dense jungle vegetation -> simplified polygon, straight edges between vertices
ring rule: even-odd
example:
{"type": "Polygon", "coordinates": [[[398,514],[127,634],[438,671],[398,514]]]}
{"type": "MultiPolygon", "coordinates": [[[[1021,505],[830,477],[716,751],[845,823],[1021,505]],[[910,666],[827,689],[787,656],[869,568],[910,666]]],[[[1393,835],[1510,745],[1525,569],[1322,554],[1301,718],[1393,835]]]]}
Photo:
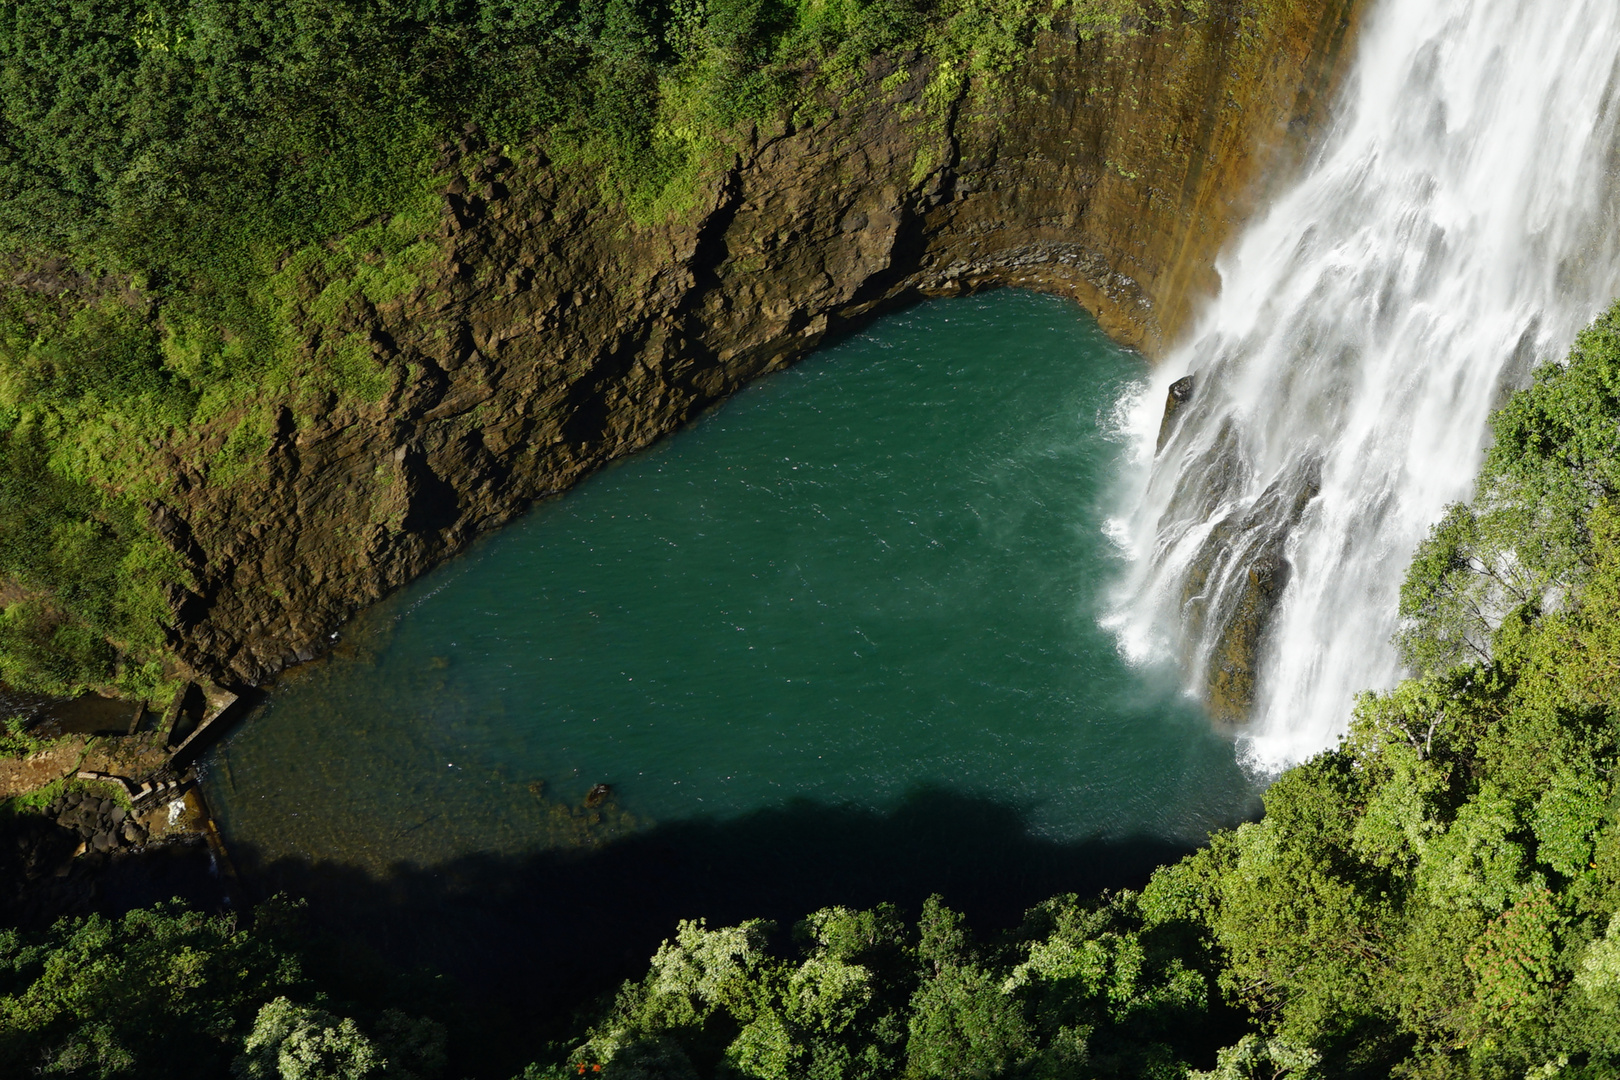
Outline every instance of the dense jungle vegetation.
{"type": "MultiPolygon", "coordinates": [[[[912,922],[895,909],[816,911],[785,936],[758,922],[720,929],[687,922],[658,950],[645,977],[603,1004],[570,1047],[538,1048],[525,1080],[591,1075],[611,1080],[944,1078],[1049,1078],[1595,1080],[1620,1074],[1620,642],[1620,304],[1581,335],[1566,365],[1548,365],[1500,411],[1474,500],[1454,508],[1419,551],[1405,586],[1403,650],[1418,674],[1387,693],[1364,696],[1342,744],[1284,773],[1266,794],[1264,819],[1216,835],[1195,855],[1157,871],[1145,889],[1095,898],[1057,897],[1030,910],[1020,927],[980,940],[937,898],[912,922]]],[[[251,929],[170,909],[59,925],[47,934],[0,933],[0,1068],[105,1078],[166,1075],[174,1053],[230,1066],[238,1078],[448,1077],[445,1026],[403,1003],[334,994],[304,973],[284,905],[269,905],[251,929]]]]}
{"type": "Polygon", "coordinates": [[[685,212],[705,171],[728,161],[753,120],[811,120],[880,53],[902,53],[931,73],[926,108],[940,112],[970,84],[991,90],[1024,52],[1037,29],[1063,18],[1083,36],[1134,32],[1203,9],[1203,0],[289,0],[20,0],[0,6],[0,576],[10,581],[0,625],[0,681],[52,693],[114,683],[129,695],[156,696],[168,612],[160,582],[194,585],[190,573],[153,537],[145,505],[174,483],[155,450],[220,417],[237,424],[216,460],[196,463],[221,484],[268,444],[262,417],[235,415],[273,398],[313,414],[339,398],[376,399],[385,385],[368,354],[331,342],[306,357],[292,340],[300,283],[314,273],[327,287],[304,318],[331,319],[351,295],[376,303],[408,292],[435,248],[439,191],[468,132],[483,149],[571,164],[643,222],[685,212]]]}
{"type": "MultiPolygon", "coordinates": [[[[1403,594],[1402,653],[1418,676],[1360,702],[1346,740],[1277,780],[1262,820],[1219,835],[1136,893],[1050,899],[1015,928],[977,941],[942,901],[920,912],[821,910],[794,928],[684,926],[567,1048],[535,1047],[530,1077],[679,1078],[1360,1077],[1592,1079],[1620,1074],[1620,526],[1620,309],[1584,333],[1566,365],[1547,367],[1501,411],[1475,499],[1452,510],[1419,552],[1403,594]]],[[[110,681],[141,694],[162,679],[163,581],[187,573],[151,535],[142,504],[165,489],[150,448],[262,391],[367,396],[371,373],[336,351],[307,367],[283,340],[292,268],[318,261],[352,288],[396,289],[419,264],[445,157],[470,124],[490,143],[583,163],[642,220],[681,212],[699,178],[747,122],[817,107],[805,84],[838,87],[879,51],[918,50],[937,64],[929,101],[946,102],[972,78],[994,84],[1045,19],[1070,18],[1086,33],[1123,33],[1170,11],[1125,0],[297,0],[13,0],[0,14],[0,498],[0,575],[13,584],[0,623],[0,680],[57,692],[110,681]]],[[[0,1073],[92,1077],[457,1077],[476,1053],[456,1046],[454,1010],[415,983],[338,978],[315,962],[287,907],[270,903],[245,920],[164,908],[0,933],[0,1073]]]]}

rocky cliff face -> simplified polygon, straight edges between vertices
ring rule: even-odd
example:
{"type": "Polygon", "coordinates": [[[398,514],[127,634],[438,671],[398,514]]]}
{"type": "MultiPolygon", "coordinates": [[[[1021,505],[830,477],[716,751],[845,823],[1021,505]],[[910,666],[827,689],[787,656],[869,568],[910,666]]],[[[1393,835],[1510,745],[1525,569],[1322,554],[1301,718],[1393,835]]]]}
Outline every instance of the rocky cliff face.
{"type": "MultiPolygon", "coordinates": [[[[358,291],[321,327],[311,317],[304,349],[335,332],[365,335],[382,395],[374,402],[329,395],[320,410],[260,401],[276,418],[264,453],[224,479],[205,464],[218,458],[234,419],[229,415],[161,451],[175,479],[171,496],[151,506],[153,527],[193,570],[197,588],[169,587],[176,654],[200,673],[228,683],[253,683],[316,653],[341,621],[464,545],[616,457],[645,446],[758,375],[779,368],[878,311],[920,297],[1015,285],[1074,296],[1118,339],[1154,356],[1173,342],[1217,282],[1212,262],[1224,239],[1299,157],[1342,70],[1358,0],[1274,0],[1260,12],[1234,0],[1216,0],[1206,18],[1157,33],[1086,41],[1060,27],[1042,37],[1028,62],[998,94],[967,94],[942,115],[921,102],[927,73],[918,59],[896,58],[871,70],[863,93],[839,102],[822,123],[750,133],[744,152],[710,178],[696,211],[677,223],[641,226],[601,198],[593,179],[533,156],[510,161],[468,132],[452,158],[460,174],[445,190],[434,258],[407,294],[374,304],[358,291]]],[[[329,282],[305,281],[311,311],[329,282]]]]}

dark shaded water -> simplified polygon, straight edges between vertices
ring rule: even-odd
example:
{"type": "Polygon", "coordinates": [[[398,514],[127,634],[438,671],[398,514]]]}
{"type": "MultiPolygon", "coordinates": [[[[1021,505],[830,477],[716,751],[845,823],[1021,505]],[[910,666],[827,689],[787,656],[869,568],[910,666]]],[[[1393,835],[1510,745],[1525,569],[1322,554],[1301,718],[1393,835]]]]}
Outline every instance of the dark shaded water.
{"type": "Polygon", "coordinates": [[[525,965],[576,973],[641,962],[678,917],[793,916],[827,903],[917,902],[930,891],[998,920],[1051,892],[1129,882],[1213,828],[1254,812],[1256,791],[1224,739],[1165,674],[1129,668],[1095,620],[1119,565],[1102,532],[1124,448],[1111,437],[1111,415],[1144,371],[1072,303],[1005,292],[916,307],[742,393],[702,422],[546,505],[356,620],[333,658],[292,674],[211,759],[206,789],[230,842],[264,887],[291,885],[377,915],[368,928],[385,947],[483,974],[525,965]],[[596,783],[614,791],[602,806],[583,805],[596,783]]]}

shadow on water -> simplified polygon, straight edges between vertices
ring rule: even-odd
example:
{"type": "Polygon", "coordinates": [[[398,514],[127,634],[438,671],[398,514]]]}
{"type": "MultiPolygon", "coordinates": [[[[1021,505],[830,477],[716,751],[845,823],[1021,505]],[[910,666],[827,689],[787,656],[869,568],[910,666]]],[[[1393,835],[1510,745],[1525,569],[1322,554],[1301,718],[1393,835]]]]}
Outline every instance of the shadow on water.
{"type": "MultiPolygon", "coordinates": [[[[863,907],[891,900],[914,914],[928,894],[939,892],[983,933],[1014,925],[1029,906],[1053,894],[1141,886],[1155,867],[1189,852],[1188,845],[1154,839],[1057,841],[1033,834],[1022,810],[1000,802],[935,788],[918,789],[890,813],[802,801],[727,821],[683,822],[657,826],[601,847],[537,852],[526,856],[468,856],[427,868],[400,866],[384,881],[345,865],[282,858],[263,866],[249,847],[232,852],[255,891],[307,897],[317,931],[375,954],[393,969],[427,967],[454,976],[496,1037],[556,1029],[558,1018],[587,999],[642,973],[660,941],[671,936],[678,919],[704,917],[715,927],[763,916],[785,928],[815,909],[834,904],[863,907]]],[[[512,1068],[526,1047],[511,1046],[512,1068]]]]}
{"type": "Polygon", "coordinates": [[[984,933],[1015,923],[1029,906],[1053,894],[1137,885],[1209,824],[1253,811],[1254,785],[1175,680],[1131,669],[1097,619],[1119,558],[1104,534],[1122,449],[1116,407],[1136,390],[1143,369],[1069,304],[1020,293],[920,307],[738,398],[707,422],[600,477],[394,597],[346,630],[347,649],[281,686],[245,729],[205,762],[209,795],[249,889],[305,896],[325,942],[315,961],[350,973],[437,969],[462,984],[501,1065],[464,1070],[493,1078],[559,1028],[570,1008],[637,975],[683,917],[722,925],[762,916],[784,928],[820,907],[894,902],[913,913],[936,891],[984,933]],[[622,786],[623,813],[578,804],[596,779],[622,786]]]}

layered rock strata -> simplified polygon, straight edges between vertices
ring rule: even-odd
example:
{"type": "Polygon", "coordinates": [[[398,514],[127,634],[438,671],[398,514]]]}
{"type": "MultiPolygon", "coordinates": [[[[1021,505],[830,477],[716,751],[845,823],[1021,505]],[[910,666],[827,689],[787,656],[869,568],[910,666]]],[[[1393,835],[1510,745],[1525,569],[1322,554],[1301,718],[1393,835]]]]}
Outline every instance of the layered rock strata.
{"type": "Polygon", "coordinates": [[[331,335],[364,335],[383,392],[375,402],[330,394],[315,405],[268,399],[248,405],[273,416],[264,453],[226,478],[210,470],[242,412],[224,416],[156,451],[175,480],[170,495],[149,505],[152,527],[183,560],[194,580],[168,586],[175,653],[198,674],[230,684],[255,683],[318,652],[344,618],[610,460],[645,446],[759,375],[780,368],[879,311],[914,299],[1013,285],[1074,296],[1109,333],[1153,357],[1172,343],[1217,284],[1213,258],[1233,229],[1298,161],[1344,67],[1358,0],[1279,0],[1258,14],[1234,0],[1214,0],[1207,17],[1156,33],[1087,39],[1061,26],[1042,36],[1028,61],[995,92],[969,92],[943,112],[924,101],[930,67],[919,57],[889,58],[815,124],[751,131],[733,160],[707,178],[695,210],[670,223],[640,225],[602,196],[592,177],[513,150],[509,156],[469,131],[453,153],[434,258],[408,294],[374,304],[358,291],[320,326],[311,313],[330,282],[308,279],[303,348],[313,357],[331,335]]]}

